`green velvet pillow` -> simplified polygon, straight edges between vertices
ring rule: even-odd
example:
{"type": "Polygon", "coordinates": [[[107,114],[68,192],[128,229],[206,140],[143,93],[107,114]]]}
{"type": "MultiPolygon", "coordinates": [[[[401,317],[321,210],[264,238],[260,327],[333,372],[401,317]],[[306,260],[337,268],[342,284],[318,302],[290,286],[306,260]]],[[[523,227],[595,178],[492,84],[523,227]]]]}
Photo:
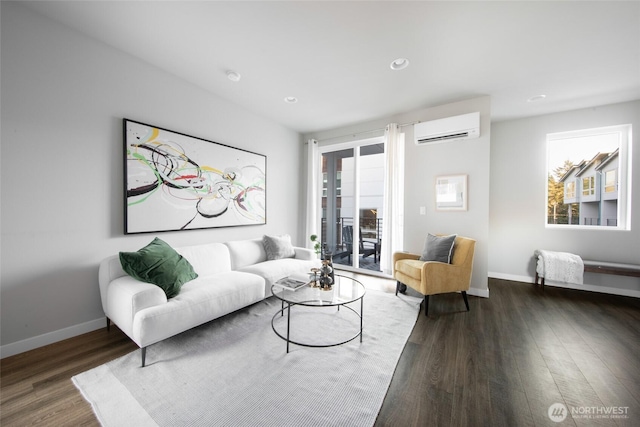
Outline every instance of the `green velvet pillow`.
{"type": "Polygon", "coordinates": [[[178,294],[183,284],[198,277],[190,263],[183,257],[175,251],[172,247],[162,240],[156,237],[151,243],[136,252],[120,252],[119,257],[123,270],[131,276],[141,281],[154,284],[162,288],[168,298],[172,298],[178,294]]]}

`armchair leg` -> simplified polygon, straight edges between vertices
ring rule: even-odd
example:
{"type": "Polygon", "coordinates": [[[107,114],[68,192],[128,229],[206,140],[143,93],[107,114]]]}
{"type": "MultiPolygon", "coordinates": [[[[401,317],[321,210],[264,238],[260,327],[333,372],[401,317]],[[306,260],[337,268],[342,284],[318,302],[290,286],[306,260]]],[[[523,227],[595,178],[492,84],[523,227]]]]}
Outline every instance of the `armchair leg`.
{"type": "Polygon", "coordinates": [[[108,333],[110,330],[110,326],[111,322],[109,318],[107,316],[106,321],[106,325],[108,333]]]}
{"type": "Polygon", "coordinates": [[[429,295],[425,295],[424,301],[425,309],[425,316],[429,317],[428,316],[428,309],[429,299],[429,295]]]}
{"type": "Polygon", "coordinates": [[[467,311],[470,311],[468,300],[467,296],[466,291],[461,291],[467,311]]]}
{"type": "Polygon", "coordinates": [[[399,292],[404,294],[406,291],[407,290],[407,286],[399,281],[397,281],[396,290],[396,296],[398,295],[398,291],[399,292]]]}

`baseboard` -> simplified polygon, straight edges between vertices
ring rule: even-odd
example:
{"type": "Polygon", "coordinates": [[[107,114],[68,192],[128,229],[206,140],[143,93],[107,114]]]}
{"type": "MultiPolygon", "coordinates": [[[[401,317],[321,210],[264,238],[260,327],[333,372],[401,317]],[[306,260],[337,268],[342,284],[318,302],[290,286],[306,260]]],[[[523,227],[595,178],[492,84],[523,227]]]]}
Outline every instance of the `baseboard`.
{"type": "Polygon", "coordinates": [[[487,298],[489,298],[489,289],[479,289],[471,287],[470,287],[467,293],[470,295],[487,298]]]}
{"type": "Polygon", "coordinates": [[[102,328],[106,327],[106,318],[101,318],[55,331],[20,341],[0,346],[0,358],[8,357],[51,344],[67,339],[102,328]]]}
{"type": "MultiPolygon", "coordinates": [[[[634,290],[614,288],[585,284],[580,284],[582,285],[556,282],[552,282],[547,280],[545,282],[545,286],[551,286],[569,289],[581,290],[616,295],[640,298],[640,291],[634,290]]],[[[489,272],[488,275],[491,278],[534,284],[535,277],[505,274],[501,273],[489,272]]]]}
{"type": "Polygon", "coordinates": [[[529,283],[533,284],[534,282],[534,277],[515,275],[500,273],[488,272],[488,276],[489,278],[493,278],[512,281],[529,283]]]}

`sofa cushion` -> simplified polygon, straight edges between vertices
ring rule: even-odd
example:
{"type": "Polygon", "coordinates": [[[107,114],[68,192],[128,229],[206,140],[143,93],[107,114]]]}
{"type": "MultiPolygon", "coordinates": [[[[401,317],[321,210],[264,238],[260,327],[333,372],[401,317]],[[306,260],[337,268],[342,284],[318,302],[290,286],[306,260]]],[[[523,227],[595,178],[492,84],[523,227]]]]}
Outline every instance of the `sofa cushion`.
{"type": "Polygon", "coordinates": [[[437,236],[430,234],[428,234],[422,255],[420,258],[421,261],[436,261],[446,263],[450,263],[451,261],[456,235],[442,236],[437,236]]]}
{"type": "Polygon", "coordinates": [[[275,260],[285,258],[293,258],[296,254],[292,244],[291,243],[290,235],[286,234],[281,236],[271,236],[263,235],[263,243],[268,261],[269,260],[275,260]]]}
{"type": "Polygon", "coordinates": [[[231,271],[231,261],[229,251],[226,245],[222,243],[211,243],[207,244],[197,245],[176,248],[177,252],[189,261],[196,273],[200,276],[207,276],[225,272],[231,271]]]}
{"type": "Polygon", "coordinates": [[[232,270],[238,270],[246,266],[247,266],[267,261],[267,257],[265,249],[261,239],[252,239],[250,240],[242,240],[226,242],[225,244],[228,248],[230,253],[231,259],[232,270]]]}
{"type": "Polygon", "coordinates": [[[198,277],[197,273],[193,269],[190,263],[169,245],[157,237],[150,243],[136,252],[120,252],[119,257],[124,271],[133,277],[141,281],[154,284],[160,287],[165,293],[167,298],[172,298],[178,294],[183,284],[198,277]]]}

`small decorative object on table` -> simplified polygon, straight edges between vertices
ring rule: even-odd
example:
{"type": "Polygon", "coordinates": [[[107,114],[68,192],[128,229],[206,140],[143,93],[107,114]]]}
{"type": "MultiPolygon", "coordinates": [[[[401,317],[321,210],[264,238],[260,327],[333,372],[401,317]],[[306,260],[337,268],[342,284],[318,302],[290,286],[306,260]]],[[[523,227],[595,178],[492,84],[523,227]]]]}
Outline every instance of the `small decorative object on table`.
{"type": "Polygon", "coordinates": [[[314,288],[318,287],[317,281],[318,282],[320,274],[320,268],[312,268],[309,274],[310,286],[314,288]]]}
{"type": "Polygon", "coordinates": [[[311,280],[311,286],[322,289],[327,291],[332,290],[334,281],[334,276],[332,264],[330,259],[326,259],[322,261],[321,269],[316,268],[312,269],[310,274],[311,280]]]}

